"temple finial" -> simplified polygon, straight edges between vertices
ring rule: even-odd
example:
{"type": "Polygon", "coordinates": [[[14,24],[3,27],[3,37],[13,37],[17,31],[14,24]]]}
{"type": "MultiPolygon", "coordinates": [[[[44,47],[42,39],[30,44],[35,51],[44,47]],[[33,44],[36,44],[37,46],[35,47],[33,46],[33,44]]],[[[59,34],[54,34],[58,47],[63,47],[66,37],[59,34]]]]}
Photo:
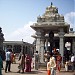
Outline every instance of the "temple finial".
{"type": "Polygon", "coordinates": [[[52,1],[51,3],[51,7],[53,5],[52,1]]]}

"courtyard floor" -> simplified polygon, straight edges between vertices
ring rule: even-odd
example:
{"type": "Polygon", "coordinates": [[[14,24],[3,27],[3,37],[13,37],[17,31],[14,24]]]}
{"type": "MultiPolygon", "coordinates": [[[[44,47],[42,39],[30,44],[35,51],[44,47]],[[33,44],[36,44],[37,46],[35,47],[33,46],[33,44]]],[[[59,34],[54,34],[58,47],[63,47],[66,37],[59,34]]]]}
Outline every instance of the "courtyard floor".
{"type": "MultiPolygon", "coordinates": [[[[37,71],[32,68],[32,71],[30,72],[21,73],[17,73],[18,69],[19,60],[18,62],[16,59],[16,64],[11,64],[11,72],[9,72],[5,73],[5,70],[2,70],[2,74],[5,75],[47,75],[47,73],[46,69],[42,69],[44,68],[37,70],[39,71],[37,71]]],[[[56,71],[56,75],[75,75],[75,71],[73,72],[71,71],[67,72],[66,73],[64,69],[62,69],[61,72],[56,71]]],[[[3,63],[4,69],[5,67],[5,60],[3,63]]]]}

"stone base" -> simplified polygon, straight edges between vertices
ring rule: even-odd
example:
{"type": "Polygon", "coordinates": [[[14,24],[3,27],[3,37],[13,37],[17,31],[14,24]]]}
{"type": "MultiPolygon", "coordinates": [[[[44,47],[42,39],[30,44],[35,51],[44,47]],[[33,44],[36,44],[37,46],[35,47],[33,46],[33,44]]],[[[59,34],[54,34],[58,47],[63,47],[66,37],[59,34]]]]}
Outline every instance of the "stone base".
{"type": "Polygon", "coordinates": [[[48,68],[47,67],[47,63],[39,63],[39,68],[44,69],[48,68]]]}

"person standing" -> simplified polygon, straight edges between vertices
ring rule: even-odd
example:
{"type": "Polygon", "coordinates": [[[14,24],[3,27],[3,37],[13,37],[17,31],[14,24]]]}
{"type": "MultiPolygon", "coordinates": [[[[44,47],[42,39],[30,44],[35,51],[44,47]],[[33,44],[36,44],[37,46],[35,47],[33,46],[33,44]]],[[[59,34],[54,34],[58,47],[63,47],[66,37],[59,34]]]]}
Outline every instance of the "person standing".
{"type": "Polygon", "coordinates": [[[37,50],[35,54],[34,54],[35,66],[34,66],[37,71],[39,67],[39,55],[37,50]]]}
{"type": "Polygon", "coordinates": [[[25,65],[25,54],[23,52],[18,61],[20,61],[18,68],[19,68],[18,74],[19,73],[20,73],[22,69],[22,73],[24,73],[25,65]]]}
{"type": "Polygon", "coordinates": [[[15,61],[16,56],[14,52],[12,52],[11,57],[12,62],[11,60],[12,64],[15,63],[16,65],[16,59],[15,61]]]}
{"type": "Polygon", "coordinates": [[[17,54],[13,53],[13,63],[17,64],[16,63],[16,59],[15,61],[16,57],[16,55],[17,54]]]}
{"type": "Polygon", "coordinates": [[[12,50],[8,49],[8,51],[6,53],[6,62],[5,71],[6,73],[8,68],[8,72],[10,72],[11,64],[11,52],[10,51],[12,50]]]}
{"type": "Polygon", "coordinates": [[[31,72],[31,65],[32,59],[28,53],[26,56],[26,72],[31,72]]]}
{"type": "Polygon", "coordinates": [[[72,71],[74,71],[74,70],[75,58],[74,54],[72,54],[71,59],[72,67],[72,71]]]}
{"type": "Polygon", "coordinates": [[[14,54],[15,53],[11,52],[11,62],[13,65],[13,60],[14,54]]]}
{"type": "Polygon", "coordinates": [[[31,68],[32,58],[29,54],[29,64],[30,62],[29,67],[29,72],[31,72],[31,68]]]}
{"type": "Polygon", "coordinates": [[[0,57],[0,75],[2,75],[2,70],[3,62],[1,56],[0,57]]]}
{"type": "Polygon", "coordinates": [[[49,75],[56,75],[56,64],[55,57],[53,57],[53,54],[50,54],[50,59],[49,63],[50,61],[50,66],[51,74],[49,75]]]}
{"type": "Polygon", "coordinates": [[[56,60],[57,67],[57,69],[60,73],[61,67],[61,63],[62,59],[61,54],[58,54],[56,59],[57,61],[56,60]]]}

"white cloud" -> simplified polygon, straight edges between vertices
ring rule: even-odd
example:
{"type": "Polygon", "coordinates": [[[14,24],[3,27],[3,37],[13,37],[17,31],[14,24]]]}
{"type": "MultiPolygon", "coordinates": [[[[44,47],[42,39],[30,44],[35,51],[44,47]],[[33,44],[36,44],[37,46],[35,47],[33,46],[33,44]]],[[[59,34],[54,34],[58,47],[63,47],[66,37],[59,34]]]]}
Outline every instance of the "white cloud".
{"type": "Polygon", "coordinates": [[[70,27],[74,28],[75,31],[75,24],[74,26],[75,22],[75,12],[69,12],[71,13],[67,13],[64,17],[65,17],[65,21],[70,24],[70,27]]]}
{"type": "MultiPolygon", "coordinates": [[[[15,31],[9,34],[9,35],[5,33],[4,36],[5,40],[8,41],[22,41],[22,39],[26,42],[33,43],[34,39],[34,38],[30,36],[32,35],[36,32],[29,26],[31,25],[35,22],[29,22],[28,24],[24,25],[24,27],[16,29],[15,31]],[[7,35],[8,35],[8,36],[7,37],[7,35]]],[[[75,20],[75,12],[69,12],[71,13],[67,13],[64,17],[65,17],[65,21],[70,24],[70,27],[75,28],[74,22],[75,22],[74,18],[75,20]]],[[[75,30],[75,29],[74,28],[74,30],[75,30]]]]}
{"type": "Polygon", "coordinates": [[[35,22],[30,22],[27,24],[23,26],[25,27],[19,28],[15,31],[10,34],[9,35],[8,37],[6,33],[4,36],[6,41],[21,41],[22,39],[26,42],[31,43],[33,43],[34,39],[34,38],[30,36],[32,35],[36,32],[29,26],[31,25],[35,22]]]}

